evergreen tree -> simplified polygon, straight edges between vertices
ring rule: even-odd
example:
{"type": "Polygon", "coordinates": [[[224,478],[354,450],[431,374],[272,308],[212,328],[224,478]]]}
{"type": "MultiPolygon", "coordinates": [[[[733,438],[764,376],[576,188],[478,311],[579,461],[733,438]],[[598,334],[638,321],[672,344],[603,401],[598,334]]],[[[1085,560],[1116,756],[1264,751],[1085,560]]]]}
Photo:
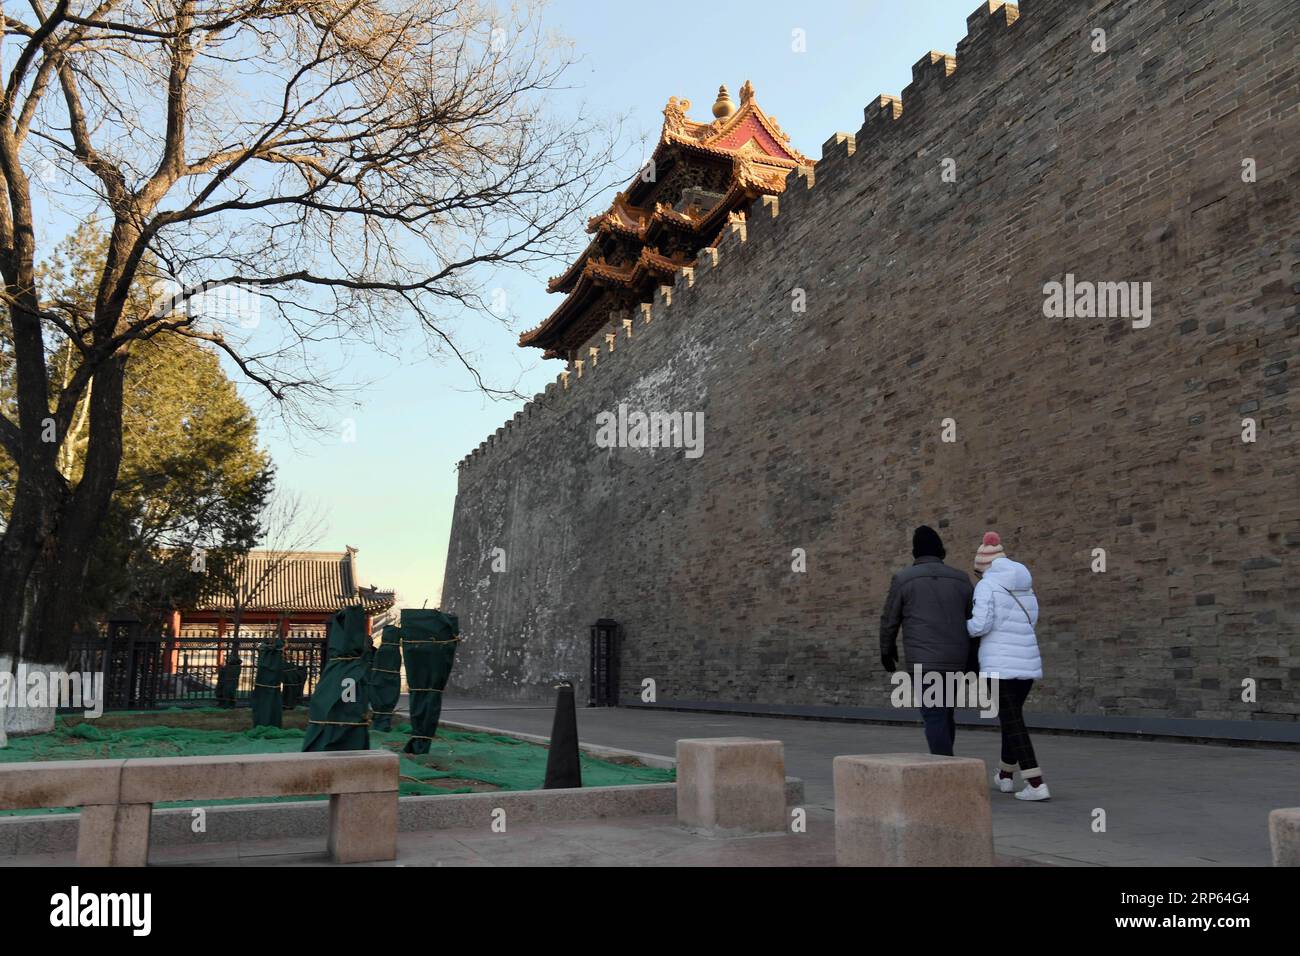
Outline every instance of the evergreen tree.
{"type": "MultiPolygon", "coordinates": [[[[260,538],[259,520],[271,490],[273,474],[268,457],[258,446],[256,421],[211,347],[172,335],[134,342],[127,367],[123,399],[123,460],[116,488],[92,551],[84,592],[66,597],[78,602],[79,617],[85,624],[110,612],[131,611],[145,621],[158,622],[169,608],[192,603],[217,584],[220,575],[210,573],[246,553],[260,538]]],[[[43,299],[87,303],[101,270],[106,238],[93,225],[83,224],[58,247],[56,254],[38,273],[43,299]]],[[[88,444],[87,394],[78,406],[69,433],[59,448],[59,471],[71,487],[80,480],[88,444]]],[[[57,343],[47,362],[52,405],[75,372],[79,358],[73,346],[52,327],[48,340],[57,343]]],[[[0,516],[8,518],[17,474],[13,460],[0,449],[0,516]]],[[[9,350],[0,341],[0,405],[14,402],[9,350]]],[[[131,300],[144,309],[148,291],[135,289],[131,300]]]]}

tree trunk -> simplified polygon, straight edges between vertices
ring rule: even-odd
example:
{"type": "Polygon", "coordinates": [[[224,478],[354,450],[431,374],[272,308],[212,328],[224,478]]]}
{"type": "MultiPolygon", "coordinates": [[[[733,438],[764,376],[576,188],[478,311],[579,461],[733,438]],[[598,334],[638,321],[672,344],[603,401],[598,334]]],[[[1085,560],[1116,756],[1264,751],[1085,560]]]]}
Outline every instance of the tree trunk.
{"type": "MultiPolygon", "coordinates": [[[[0,749],[7,748],[8,740],[6,728],[9,706],[9,691],[0,695],[0,749]]],[[[11,673],[12,661],[9,655],[0,653],[0,673],[11,673]]]]}
{"type": "MultiPolygon", "coordinates": [[[[26,467],[21,467],[10,521],[0,545],[0,668],[12,675],[22,662],[43,670],[55,659],[42,657],[32,638],[45,605],[51,603],[47,587],[50,568],[55,559],[60,513],[65,505],[66,488],[56,470],[40,454],[25,455],[26,467]]],[[[0,702],[0,746],[7,746],[6,733],[40,732],[53,726],[53,709],[43,708],[37,714],[22,705],[23,687],[15,687],[17,698],[0,702]]]]}
{"type": "MultiPolygon", "coordinates": [[[[70,494],[47,455],[30,455],[32,467],[20,468],[12,519],[0,548],[5,567],[0,574],[0,663],[14,672],[21,663],[31,671],[65,670],[68,662],[73,631],[83,609],[82,595],[92,550],[113,493],[122,456],[121,413],[126,356],[120,355],[106,361],[95,374],[91,400],[91,435],[82,479],[70,494]],[[49,483],[39,487],[42,474],[49,483]]],[[[53,728],[55,708],[8,708],[3,729],[12,734],[45,732],[53,728]]]]}

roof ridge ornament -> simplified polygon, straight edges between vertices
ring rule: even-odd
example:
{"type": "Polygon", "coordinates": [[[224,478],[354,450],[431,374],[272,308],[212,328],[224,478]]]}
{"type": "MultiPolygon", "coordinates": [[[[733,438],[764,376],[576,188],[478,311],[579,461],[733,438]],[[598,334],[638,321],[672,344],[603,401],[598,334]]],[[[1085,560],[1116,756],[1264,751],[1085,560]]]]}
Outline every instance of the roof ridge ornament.
{"type": "Polygon", "coordinates": [[[687,113],[691,107],[690,99],[681,99],[671,95],[663,112],[665,117],[664,131],[682,131],[687,121],[687,113]]]}

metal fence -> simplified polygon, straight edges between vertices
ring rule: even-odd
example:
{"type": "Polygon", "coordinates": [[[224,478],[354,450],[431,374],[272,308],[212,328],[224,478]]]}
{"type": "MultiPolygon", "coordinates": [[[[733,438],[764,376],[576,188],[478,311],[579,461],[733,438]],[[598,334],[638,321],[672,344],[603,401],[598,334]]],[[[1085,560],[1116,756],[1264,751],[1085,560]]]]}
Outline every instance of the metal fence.
{"type": "MultiPolygon", "coordinates": [[[[215,704],[218,672],[231,655],[238,655],[242,663],[236,700],[243,701],[251,697],[256,667],[257,645],[264,635],[242,633],[238,636],[178,636],[105,632],[74,637],[69,670],[104,673],[104,709],[149,709],[182,705],[215,704]]],[[[326,653],[326,639],[315,634],[289,634],[284,651],[284,663],[300,665],[307,675],[304,702],[309,698],[323,670],[326,653]]]]}

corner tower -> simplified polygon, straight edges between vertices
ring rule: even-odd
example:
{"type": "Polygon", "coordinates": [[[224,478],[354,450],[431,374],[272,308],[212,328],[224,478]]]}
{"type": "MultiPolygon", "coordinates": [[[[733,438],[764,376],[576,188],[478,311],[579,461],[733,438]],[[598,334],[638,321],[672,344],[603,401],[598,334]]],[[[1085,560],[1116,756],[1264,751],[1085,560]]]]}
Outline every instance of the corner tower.
{"type": "Polygon", "coordinates": [[[545,357],[572,361],[583,344],[609,321],[609,314],[651,300],[657,287],[672,283],[676,270],[692,264],[701,249],[714,245],[729,222],[742,217],[760,196],[781,194],[790,171],[814,163],[789,144],[790,137],[756,104],[753,87],[747,80],[741,88],[738,109],[724,85],[719,90],[711,122],[694,122],[687,115],[691,102],[671,97],[665,109],[662,133],[649,161],[603,214],[590,218],[586,229],[594,238],[565,272],[549,281],[548,291],[567,295],[556,310],[538,326],[520,335],[520,346],[543,348],[545,357]]]}

